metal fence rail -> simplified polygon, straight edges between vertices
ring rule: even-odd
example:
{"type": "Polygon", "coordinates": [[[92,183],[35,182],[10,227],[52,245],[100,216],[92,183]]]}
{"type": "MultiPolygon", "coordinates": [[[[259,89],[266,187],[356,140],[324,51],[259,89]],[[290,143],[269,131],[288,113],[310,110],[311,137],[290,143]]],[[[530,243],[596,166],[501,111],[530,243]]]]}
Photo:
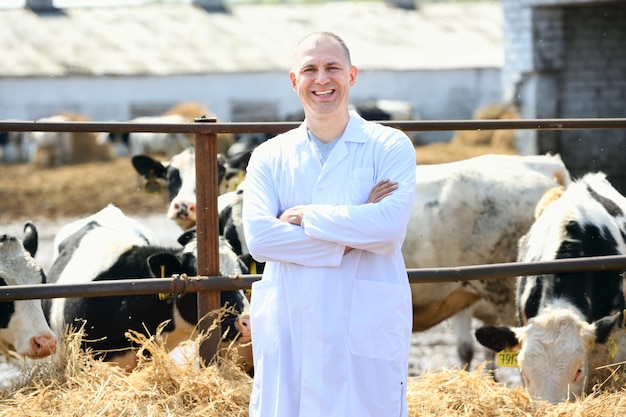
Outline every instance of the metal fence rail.
{"type": "MultiPolygon", "coordinates": [[[[0,288],[0,302],[30,299],[43,299],[67,297],[93,297],[127,295],[140,295],[162,293],[170,293],[174,296],[193,292],[249,289],[254,281],[261,280],[261,275],[251,274],[236,277],[206,276],[164,278],[130,279],[111,281],[103,281],[75,284],[49,284],[4,286],[0,288]]],[[[411,283],[432,283],[461,282],[477,280],[509,278],[526,275],[589,271],[626,269],[626,255],[614,255],[612,256],[575,258],[527,263],[505,263],[452,267],[407,269],[407,274],[411,283]]]]}
{"type": "MultiPolygon", "coordinates": [[[[42,131],[65,132],[112,132],[116,133],[137,132],[199,133],[207,134],[226,133],[281,133],[298,126],[300,122],[256,122],[218,123],[212,118],[200,118],[196,121],[206,121],[212,123],[161,123],[101,122],[39,122],[17,121],[0,121],[0,131],[42,131]]],[[[477,120],[437,120],[429,121],[425,120],[407,121],[379,121],[380,124],[395,127],[404,131],[444,131],[467,130],[495,130],[499,129],[520,130],[537,130],[608,129],[626,128],[626,118],[580,118],[576,119],[541,119],[477,120]]]]}

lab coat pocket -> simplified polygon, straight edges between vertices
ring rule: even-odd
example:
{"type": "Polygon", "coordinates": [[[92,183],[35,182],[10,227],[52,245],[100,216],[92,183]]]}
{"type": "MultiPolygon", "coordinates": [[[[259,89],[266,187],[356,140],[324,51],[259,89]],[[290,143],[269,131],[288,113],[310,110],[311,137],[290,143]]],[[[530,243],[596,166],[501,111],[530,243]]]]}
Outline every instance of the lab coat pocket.
{"type": "Polygon", "coordinates": [[[278,305],[278,292],[275,282],[268,282],[261,280],[252,284],[252,297],[250,307],[250,320],[253,351],[264,354],[270,354],[277,351],[279,340],[278,305]]]}
{"type": "Polygon", "coordinates": [[[350,349],[353,354],[380,359],[405,361],[407,343],[410,343],[411,321],[406,304],[405,287],[395,284],[356,279],[354,284],[349,327],[349,341],[350,349]]]}

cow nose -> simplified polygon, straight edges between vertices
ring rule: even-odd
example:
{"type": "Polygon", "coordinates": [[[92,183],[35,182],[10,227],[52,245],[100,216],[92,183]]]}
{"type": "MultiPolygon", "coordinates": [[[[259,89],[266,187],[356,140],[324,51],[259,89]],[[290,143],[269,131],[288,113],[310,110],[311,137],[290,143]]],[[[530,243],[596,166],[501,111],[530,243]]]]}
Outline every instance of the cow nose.
{"type": "Polygon", "coordinates": [[[29,352],[25,355],[34,358],[42,358],[50,355],[56,352],[57,346],[57,338],[53,334],[49,333],[45,333],[31,338],[29,346],[29,352]]]}
{"type": "Polygon", "coordinates": [[[239,317],[237,322],[237,326],[239,331],[241,335],[241,337],[251,337],[251,335],[250,318],[248,314],[246,314],[239,317]]]}
{"type": "Polygon", "coordinates": [[[174,204],[174,208],[176,213],[176,217],[180,219],[194,219],[195,221],[196,215],[196,204],[191,202],[182,202],[174,204]]]}

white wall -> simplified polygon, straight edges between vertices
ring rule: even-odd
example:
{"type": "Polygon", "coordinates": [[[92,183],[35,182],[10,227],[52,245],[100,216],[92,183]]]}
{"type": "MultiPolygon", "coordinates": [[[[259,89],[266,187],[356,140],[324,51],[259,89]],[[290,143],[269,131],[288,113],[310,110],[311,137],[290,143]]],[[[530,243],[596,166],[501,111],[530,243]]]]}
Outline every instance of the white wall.
{"type": "MultiPolygon", "coordinates": [[[[34,78],[0,78],[0,119],[32,120],[62,111],[81,113],[96,121],[123,121],[132,118],[131,110],[133,106],[163,105],[170,106],[183,101],[194,101],[203,104],[222,121],[231,121],[231,105],[236,101],[248,100],[258,102],[276,103],[280,117],[299,111],[301,107],[296,95],[291,88],[287,73],[237,73],[181,76],[34,78]]],[[[361,72],[351,94],[354,102],[370,98],[402,100],[412,102],[420,118],[431,120],[456,119],[469,119],[476,108],[501,101],[500,69],[470,69],[466,70],[441,70],[394,72],[361,72]]],[[[422,132],[419,137],[424,141],[448,140],[453,132],[422,132]]]]}

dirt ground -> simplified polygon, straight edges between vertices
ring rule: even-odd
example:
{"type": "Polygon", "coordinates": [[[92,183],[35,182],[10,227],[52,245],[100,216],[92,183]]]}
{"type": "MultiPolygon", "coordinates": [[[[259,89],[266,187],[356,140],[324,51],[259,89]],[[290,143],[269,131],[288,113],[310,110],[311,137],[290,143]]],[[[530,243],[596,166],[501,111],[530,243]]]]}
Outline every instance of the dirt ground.
{"type": "Polygon", "coordinates": [[[75,217],[94,213],[110,203],[117,205],[126,213],[133,214],[164,212],[168,198],[164,195],[147,194],[143,191],[142,184],[131,163],[129,158],[119,157],[109,162],[94,162],[47,169],[36,170],[26,164],[0,165],[0,224],[29,220],[49,220],[64,217],[75,217]]]}
{"type": "MultiPolygon", "coordinates": [[[[143,191],[143,183],[134,170],[128,157],[118,157],[108,162],[95,162],[44,169],[34,169],[26,164],[0,165],[0,224],[4,224],[29,220],[50,220],[66,217],[74,217],[93,214],[111,202],[128,214],[164,213],[168,203],[166,194],[148,194],[143,191]]],[[[512,151],[496,147],[451,145],[446,142],[416,147],[417,163],[427,164],[448,162],[488,153],[510,153],[512,151]]]]}

